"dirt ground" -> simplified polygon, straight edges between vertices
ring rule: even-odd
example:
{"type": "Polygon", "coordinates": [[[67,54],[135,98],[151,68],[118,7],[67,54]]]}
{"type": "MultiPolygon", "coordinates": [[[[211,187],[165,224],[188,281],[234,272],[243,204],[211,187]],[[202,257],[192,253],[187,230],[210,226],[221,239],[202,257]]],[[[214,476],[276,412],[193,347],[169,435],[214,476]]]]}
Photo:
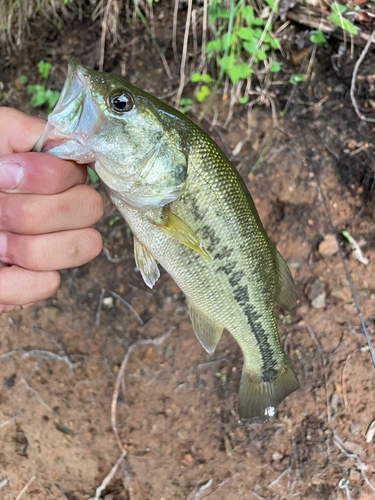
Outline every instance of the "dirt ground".
{"type": "MultiPolygon", "coordinates": [[[[289,101],[287,114],[274,124],[270,109],[255,106],[250,117],[251,137],[235,157],[232,152],[248,132],[248,113],[236,108],[227,132],[220,128],[229,109],[219,96],[214,104],[218,112],[217,125],[209,132],[237,166],[251,191],[265,228],[292,269],[298,291],[298,302],[289,314],[277,309],[280,336],[302,386],[281,404],[274,418],[264,425],[240,426],[237,421],[236,404],[242,364],[241,350],[226,332],[212,356],[207,355],[194,336],[183,294],[163,270],[154,290],[148,289],[135,269],[131,234],[123,220],[112,221],[116,213],[107,200],[105,214],[97,226],[103,236],[105,249],[96,260],[80,268],[62,271],[62,286],[56,296],[22,312],[4,314],[0,318],[0,499],[14,500],[28,483],[22,498],[37,500],[88,500],[121,456],[111,426],[111,405],[119,368],[130,346],[143,338],[151,341],[131,348],[125,375],[126,394],[120,389],[116,415],[119,433],[126,457],[99,497],[108,500],[157,500],[352,499],[369,500],[375,497],[375,442],[367,431],[375,418],[374,369],[339,254],[322,256],[317,248],[331,229],[313,169],[317,172],[333,223],[340,231],[346,228],[359,244],[370,263],[367,267],[352,257],[343,242],[343,251],[370,334],[375,343],[374,130],[370,124],[358,121],[349,99],[350,78],[355,60],[346,56],[335,71],[330,57],[338,52],[338,42],[332,41],[319,49],[313,63],[311,81],[293,89],[289,84],[272,86],[279,110],[289,101]],[[131,308],[110,293],[120,296],[131,308]]],[[[2,104],[35,114],[39,112],[29,106],[30,95],[15,82],[20,73],[29,76],[29,83],[37,83],[36,64],[42,58],[53,64],[52,84],[61,90],[69,57],[74,54],[86,65],[97,65],[100,42],[100,23],[73,22],[67,35],[53,25],[30,24],[31,37],[22,50],[0,60],[0,80],[4,85],[2,104]]],[[[168,80],[158,56],[141,30],[126,30],[122,47],[107,47],[104,69],[125,76],[133,83],[169,102],[178,85],[179,69],[169,48],[166,53],[174,79],[168,80]]],[[[361,105],[373,96],[365,77],[372,74],[375,60],[372,54],[361,68],[361,105]]],[[[170,26],[161,20],[160,39],[170,40],[170,26]]],[[[188,116],[195,120],[200,110],[194,107],[188,116]]],[[[293,35],[304,33],[301,28],[290,28],[293,35]]],[[[201,124],[208,131],[208,121],[201,124]]]]}

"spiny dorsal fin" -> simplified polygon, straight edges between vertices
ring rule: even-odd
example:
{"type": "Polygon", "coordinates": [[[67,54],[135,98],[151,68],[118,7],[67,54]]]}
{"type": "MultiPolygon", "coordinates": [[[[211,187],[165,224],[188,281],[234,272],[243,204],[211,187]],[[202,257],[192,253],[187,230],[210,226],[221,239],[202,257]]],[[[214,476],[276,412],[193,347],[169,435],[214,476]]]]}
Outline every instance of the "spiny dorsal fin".
{"type": "Polygon", "coordinates": [[[193,306],[192,304],[188,302],[190,316],[193,326],[194,331],[198,339],[204,348],[209,354],[213,353],[220,338],[223,330],[223,327],[214,323],[193,306]]]}
{"type": "Polygon", "coordinates": [[[134,236],[134,250],[135,262],[137,267],[140,271],[146,285],[152,288],[160,276],[160,272],[156,261],[147,248],[134,236]]]}
{"type": "Polygon", "coordinates": [[[296,299],[296,291],[294,282],[289,268],[286,263],[283,259],[278,251],[276,251],[276,270],[278,278],[278,294],[276,299],[276,303],[281,307],[286,310],[290,310],[295,303],[296,299]]]}
{"type": "Polygon", "coordinates": [[[170,210],[166,209],[164,213],[167,217],[166,222],[162,224],[157,224],[158,227],[167,234],[176,240],[200,254],[205,257],[209,259],[209,255],[201,243],[199,239],[192,229],[181,219],[170,210]]]}
{"type": "Polygon", "coordinates": [[[263,380],[260,374],[257,376],[246,370],[246,366],[244,365],[242,373],[239,395],[238,405],[239,419],[242,424],[260,423],[265,422],[275,414],[277,406],[290,394],[300,387],[289,358],[285,356],[284,365],[272,380],[268,381],[263,380]]]}

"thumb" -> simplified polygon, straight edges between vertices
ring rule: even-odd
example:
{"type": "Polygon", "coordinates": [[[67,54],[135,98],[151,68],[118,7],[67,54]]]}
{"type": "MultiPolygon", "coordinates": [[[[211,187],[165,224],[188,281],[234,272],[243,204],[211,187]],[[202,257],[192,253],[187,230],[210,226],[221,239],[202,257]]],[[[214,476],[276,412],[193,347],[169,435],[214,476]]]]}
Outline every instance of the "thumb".
{"type": "Polygon", "coordinates": [[[0,107],[0,155],[25,152],[31,151],[42,134],[45,127],[46,122],[40,118],[28,116],[14,109],[5,107],[0,107]]]}

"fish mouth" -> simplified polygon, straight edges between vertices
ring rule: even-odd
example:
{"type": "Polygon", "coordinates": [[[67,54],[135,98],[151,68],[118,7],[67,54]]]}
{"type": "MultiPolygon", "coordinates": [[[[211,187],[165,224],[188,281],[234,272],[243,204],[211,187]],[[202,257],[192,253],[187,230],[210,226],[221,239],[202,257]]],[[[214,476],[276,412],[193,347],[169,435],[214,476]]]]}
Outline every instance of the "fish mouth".
{"type": "Polygon", "coordinates": [[[78,59],[74,58],[69,62],[66,80],[58,101],[53,111],[48,118],[48,122],[42,136],[38,141],[34,149],[35,151],[46,152],[64,159],[72,159],[82,164],[94,161],[93,153],[89,147],[89,138],[101,128],[104,116],[99,107],[95,104],[90,91],[90,77],[89,70],[82,66],[78,59]]]}

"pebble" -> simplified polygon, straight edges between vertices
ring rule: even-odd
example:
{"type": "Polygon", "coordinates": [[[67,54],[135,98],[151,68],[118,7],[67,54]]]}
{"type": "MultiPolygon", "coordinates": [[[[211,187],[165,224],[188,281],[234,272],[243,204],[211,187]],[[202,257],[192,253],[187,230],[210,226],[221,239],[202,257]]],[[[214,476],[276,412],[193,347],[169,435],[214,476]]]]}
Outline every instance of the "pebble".
{"type": "Polygon", "coordinates": [[[349,287],[342,287],[344,288],[337,287],[333,287],[331,294],[332,297],[336,298],[345,302],[351,301],[352,300],[352,296],[349,287]]]}
{"type": "Polygon", "coordinates": [[[323,282],[319,279],[316,279],[314,282],[309,285],[307,291],[307,295],[309,299],[311,302],[312,307],[317,308],[317,309],[322,307],[325,306],[326,297],[326,293],[325,291],[323,282]]]}
{"type": "Polygon", "coordinates": [[[324,237],[323,241],[319,244],[318,250],[319,254],[323,257],[328,257],[334,255],[338,252],[338,248],[335,236],[333,234],[329,234],[324,237]]]}

